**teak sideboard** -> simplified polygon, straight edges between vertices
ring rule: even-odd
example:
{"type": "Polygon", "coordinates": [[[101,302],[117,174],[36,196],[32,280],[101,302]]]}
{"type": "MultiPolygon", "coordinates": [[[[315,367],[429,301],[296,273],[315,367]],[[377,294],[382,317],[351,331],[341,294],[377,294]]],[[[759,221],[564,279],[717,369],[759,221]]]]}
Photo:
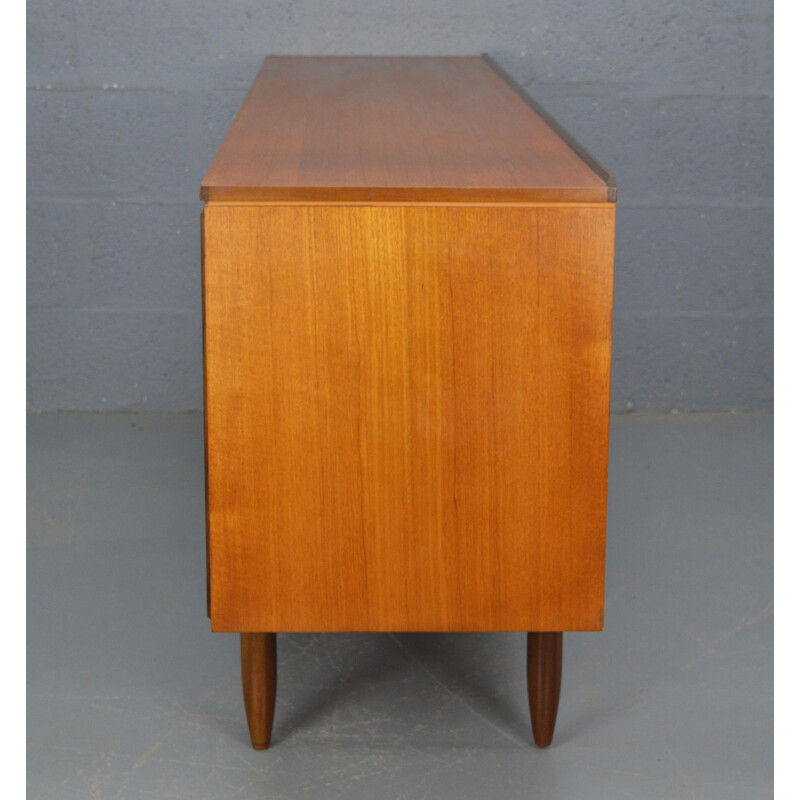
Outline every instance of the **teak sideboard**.
{"type": "Polygon", "coordinates": [[[213,631],[240,632],[245,705],[253,747],[269,746],[276,689],[276,633],[354,631],[520,631],[528,633],[528,687],[534,739],[542,747],[552,740],[560,690],[562,631],[599,631],[603,624],[611,324],[616,189],[612,177],[486,58],[269,57],[265,62],[202,182],[204,357],[207,497],[208,609],[213,631]]]}

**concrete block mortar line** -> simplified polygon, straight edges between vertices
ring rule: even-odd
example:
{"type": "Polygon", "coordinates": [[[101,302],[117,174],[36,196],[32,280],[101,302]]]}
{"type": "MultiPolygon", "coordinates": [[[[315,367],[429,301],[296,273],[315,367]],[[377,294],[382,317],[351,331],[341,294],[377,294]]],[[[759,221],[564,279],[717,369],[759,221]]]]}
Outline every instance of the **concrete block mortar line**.
{"type": "MultiPolygon", "coordinates": [[[[713,90],[671,91],[658,84],[630,82],[619,84],[601,82],[544,80],[532,79],[520,84],[524,90],[534,96],[537,89],[556,89],[573,93],[577,95],[602,99],[610,96],[616,99],[652,101],[700,98],[755,99],[774,99],[774,92],[746,88],[742,90],[719,89],[713,90]]],[[[207,80],[196,84],[176,85],[138,84],[117,80],[109,82],[87,80],[81,77],[65,80],[61,75],[50,79],[45,76],[37,76],[26,84],[26,89],[34,91],[105,91],[128,92],[156,92],[176,95],[183,94],[212,94],[216,92],[233,92],[243,94],[250,87],[251,79],[244,80],[240,83],[210,84],[207,80]]]]}
{"type": "Polygon", "coordinates": [[[141,306],[137,307],[127,306],[99,306],[67,307],[57,304],[33,304],[26,305],[28,310],[41,311],[49,310],[67,314],[94,314],[105,315],[109,314],[120,315],[169,315],[200,318],[200,309],[195,307],[165,307],[141,306]]]}
{"type": "Polygon", "coordinates": [[[631,319],[674,319],[679,320],[726,319],[735,320],[758,319],[773,319],[773,312],[771,308],[736,309],[699,309],[695,310],[687,309],[676,310],[621,307],[614,307],[614,317],[622,316],[631,319]]]}
{"type": "MultiPolygon", "coordinates": [[[[133,205],[152,206],[188,207],[195,207],[199,210],[204,203],[199,199],[180,197],[173,198],[167,197],[129,197],[114,195],[42,195],[34,193],[28,195],[26,199],[29,203],[43,204],[85,206],[107,205],[114,206],[129,206],[133,205]]],[[[200,181],[198,176],[198,186],[200,181]]]]}
{"type": "Polygon", "coordinates": [[[99,83],[38,82],[26,84],[26,89],[37,91],[62,91],[66,92],[89,91],[140,92],[166,93],[175,95],[184,94],[204,94],[208,92],[197,92],[187,88],[147,86],[135,86],[116,83],[99,83]]]}
{"type": "Polygon", "coordinates": [[[774,99],[774,92],[747,88],[741,89],[670,90],[661,84],[633,81],[618,83],[583,81],[544,80],[533,78],[521,84],[524,90],[534,96],[537,89],[553,89],[573,92],[577,95],[601,99],[610,95],[618,99],[653,100],[663,100],[701,98],[709,98],[774,99]]]}
{"type": "Polygon", "coordinates": [[[669,196],[664,199],[653,196],[633,200],[622,198],[616,204],[617,210],[640,209],[666,210],[671,209],[721,209],[754,210],[772,209],[774,205],[772,198],[753,196],[739,199],[726,194],[716,196],[669,196]]]}

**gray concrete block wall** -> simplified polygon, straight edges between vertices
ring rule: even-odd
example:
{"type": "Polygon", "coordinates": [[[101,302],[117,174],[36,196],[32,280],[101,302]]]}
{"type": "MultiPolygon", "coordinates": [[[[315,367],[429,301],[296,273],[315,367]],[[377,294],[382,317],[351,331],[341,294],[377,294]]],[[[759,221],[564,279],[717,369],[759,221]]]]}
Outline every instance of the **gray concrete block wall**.
{"type": "Polygon", "coordinates": [[[615,409],[751,409],[772,407],[772,5],[756,0],[406,0],[282,0],[28,0],[28,403],[34,409],[197,409],[202,403],[198,184],[265,54],[475,54],[487,51],[616,175],[619,189],[612,401],[615,409]]]}

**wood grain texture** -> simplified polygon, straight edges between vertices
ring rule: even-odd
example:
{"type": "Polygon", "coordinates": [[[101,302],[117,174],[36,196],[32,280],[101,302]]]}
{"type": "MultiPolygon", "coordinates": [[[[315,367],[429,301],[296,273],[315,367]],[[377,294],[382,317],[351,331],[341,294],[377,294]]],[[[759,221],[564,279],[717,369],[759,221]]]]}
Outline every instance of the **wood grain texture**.
{"type": "Polygon", "coordinates": [[[603,604],[614,205],[602,207],[426,208],[208,206],[205,211],[204,277],[211,627],[217,631],[594,630],[602,628],[603,604]]]}
{"type": "Polygon", "coordinates": [[[605,202],[616,198],[610,176],[585,159],[481,57],[287,57],[267,58],[201,184],[201,199],[220,201],[384,202],[605,202]]]}
{"type": "Polygon", "coordinates": [[[270,745],[274,715],[277,683],[277,660],[276,635],[272,633],[242,633],[240,642],[241,656],[241,672],[244,701],[252,747],[257,750],[267,749],[270,745]]]}

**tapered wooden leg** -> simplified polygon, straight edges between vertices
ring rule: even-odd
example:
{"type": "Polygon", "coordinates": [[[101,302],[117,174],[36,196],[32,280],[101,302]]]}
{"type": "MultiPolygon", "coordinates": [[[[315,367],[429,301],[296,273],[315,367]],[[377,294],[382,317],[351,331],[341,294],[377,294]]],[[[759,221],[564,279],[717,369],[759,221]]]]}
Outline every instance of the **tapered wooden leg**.
{"type": "Polygon", "coordinates": [[[534,740],[537,746],[545,748],[551,744],[555,726],[559,702],[561,682],[563,632],[532,632],[528,634],[527,649],[527,676],[530,711],[534,740]]]}
{"type": "Polygon", "coordinates": [[[274,714],[276,690],[276,633],[241,633],[241,662],[243,694],[252,747],[257,750],[267,749],[270,743],[274,714]]]}

